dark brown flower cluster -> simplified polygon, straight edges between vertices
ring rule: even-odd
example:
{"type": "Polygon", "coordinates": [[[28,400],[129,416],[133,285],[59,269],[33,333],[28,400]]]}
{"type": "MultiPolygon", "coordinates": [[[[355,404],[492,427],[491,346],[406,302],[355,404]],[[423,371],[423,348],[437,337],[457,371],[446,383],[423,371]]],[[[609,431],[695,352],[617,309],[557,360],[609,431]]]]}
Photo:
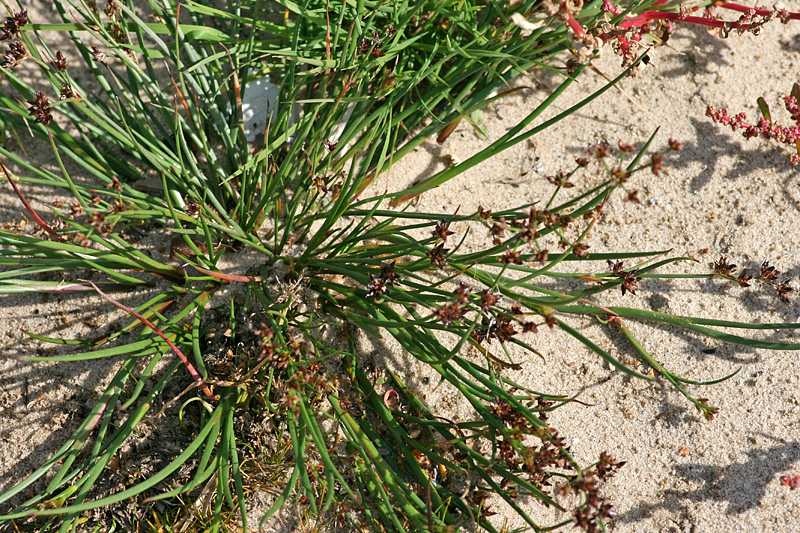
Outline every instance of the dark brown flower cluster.
{"type": "Polygon", "coordinates": [[[461,319],[467,310],[467,306],[471,289],[465,283],[461,282],[457,288],[452,292],[455,297],[455,301],[443,305],[432,309],[432,311],[440,322],[447,326],[461,319]]]}
{"type": "Polygon", "coordinates": [[[426,254],[433,265],[440,269],[442,268],[447,261],[447,253],[451,250],[444,247],[449,236],[455,233],[449,229],[451,222],[444,219],[437,223],[432,233],[438,244],[430,250],[426,254]]]}
{"type": "Polygon", "coordinates": [[[27,103],[32,105],[28,109],[30,116],[36,116],[34,123],[40,123],[47,126],[53,118],[51,112],[49,101],[43,92],[39,91],[33,100],[28,100],[27,103]]]}
{"type": "Polygon", "coordinates": [[[433,310],[438,320],[447,326],[453,323],[453,322],[461,319],[464,313],[464,307],[455,302],[431,309],[433,310]]]}
{"type": "Polygon", "coordinates": [[[60,50],[56,52],[56,57],[50,61],[56,71],[65,71],[67,68],[67,63],[66,58],[60,50]]]}
{"type": "MultiPolygon", "coordinates": [[[[532,205],[526,219],[516,219],[510,224],[518,230],[516,236],[524,243],[535,241],[541,236],[538,229],[541,225],[551,228],[566,228],[573,220],[572,216],[559,214],[545,209],[540,210],[532,205]]],[[[507,227],[506,218],[501,216],[494,222],[489,231],[495,245],[499,245],[507,227]]],[[[506,252],[499,258],[500,262],[506,265],[511,264],[522,264],[521,253],[513,251],[507,247],[506,252]]],[[[540,250],[536,255],[537,260],[542,264],[546,261],[547,250],[540,250]]],[[[588,246],[578,247],[579,253],[585,250],[588,246]]]]}
{"type": "Polygon", "coordinates": [[[515,437],[519,437],[528,432],[530,425],[523,413],[522,413],[513,406],[504,400],[499,400],[501,401],[489,403],[490,410],[504,425],[515,437]]]}
{"type": "Polygon", "coordinates": [[[487,289],[482,291],[480,295],[480,303],[482,312],[486,314],[490,313],[490,308],[498,303],[498,298],[491,290],[487,289]]]}
{"type": "MultiPolygon", "coordinates": [[[[792,288],[788,279],[779,281],[780,271],[766,261],[761,264],[757,280],[773,289],[780,300],[785,303],[789,303],[789,295],[794,292],[794,288],[792,288]]],[[[737,278],[733,276],[738,266],[730,263],[727,257],[722,256],[719,260],[713,263],[714,274],[723,277],[734,280],[742,287],[749,287],[753,276],[748,274],[744,269],[737,278]]]]}
{"type": "Polygon", "coordinates": [[[613,274],[622,280],[621,289],[623,296],[628,292],[635,294],[636,289],[638,289],[638,283],[642,278],[635,276],[639,269],[635,269],[625,272],[622,260],[615,262],[608,260],[608,264],[613,274]]]}
{"type": "Polygon", "coordinates": [[[312,179],[312,187],[319,192],[324,194],[328,192],[328,183],[331,176],[323,175],[315,175],[312,179]]]}
{"type": "Polygon", "coordinates": [[[566,188],[570,188],[575,187],[573,183],[569,181],[570,176],[571,178],[572,173],[566,173],[560,170],[555,175],[545,177],[549,182],[558,187],[566,188]]]}
{"type": "Polygon", "coordinates": [[[92,54],[93,60],[93,61],[98,62],[103,62],[106,60],[106,56],[104,52],[103,52],[96,46],[92,46],[90,50],[92,54]]]}
{"type": "Polygon", "coordinates": [[[569,449],[564,438],[560,436],[556,430],[547,424],[533,431],[534,435],[541,440],[541,445],[537,447],[527,447],[520,452],[523,466],[533,483],[542,483],[551,475],[544,469],[551,468],[568,469],[572,467],[569,449]]]}
{"type": "Polygon", "coordinates": [[[437,239],[442,241],[442,242],[446,241],[449,236],[455,233],[449,229],[450,223],[449,221],[443,219],[437,224],[431,234],[437,239]]]}
{"type": "Polygon", "coordinates": [[[520,265],[524,264],[520,257],[522,252],[512,250],[506,246],[506,250],[499,260],[504,265],[508,265],[513,264],[520,265]]]}
{"type": "Polygon", "coordinates": [[[589,151],[591,157],[598,161],[602,161],[606,158],[612,155],[610,144],[603,142],[592,147],[589,151]]]}
{"type": "Polygon", "coordinates": [[[190,217],[195,218],[199,216],[201,212],[201,207],[199,203],[195,199],[190,197],[186,203],[185,211],[190,217]]]}
{"type": "MultiPolygon", "coordinates": [[[[534,435],[544,442],[548,443],[555,447],[568,452],[569,448],[566,443],[566,438],[561,437],[555,429],[549,426],[539,427],[534,433],[534,435]]],[[[559,463],[558,466],[565,466],[567,463],[559,463]]]]}
{"type": "Polygon", "coordinates": [[[433,265],[440,269],[444,267],[443,266],[447,261],[447,253],[451,250],[444,247],[444,243],[440,243],[429,251],[426,254],[430,260],[433,265]]]}
{"type": "MultiPolygon", "coordinates": [[[[723,256],[720,260],[713,263],[714,273],[720,276],[734,279],[734,274],[737,269],[737,265],[729,263],[727,258],[723,256]]],[[[742,287],[749,287],[752,276],[748,275],[746,271],[742,271],[740,275],[736,279],[737,283],[742,287]]]]}
{"type": "Polygon", "coordinates": [[[519,333],[515,328],[515,324],[519,323],[522,327],[524,332],[537,332],[536,324],[526,322],[522,322],[515,318],[514,319],[504,314],[498,314],[495,316],[485,316],[481,327],[473,330],[471,337],[480,344],[486,341],[490,344],[492,339],[496,339],[503,345],[519,333]]]}
{"type": "MultiPolygon", "coordinates": [[[[510,314],[502,312],[491,313],[489,309],[497,303],[497,297],[489,291],[482,291],[481,296],[481,308],[485,315],[480,328],[475,328],[470,336],[479,344],[496,338],[503,344],[518,334],[515,328],[515,323],[522,327],[522,333],[535,333],[539,330],[534,322],[522,320],[523,312],[519,302],[514,302],[510,309],[510,314]]],[[[544,322],[552,328],[556,324],[549,315],[544,322]]]]}
{"type": "Polygon", "coordinates": [[[18,36],[21,27],[26,25],[28,23],[27,10],[21,10],[23,11],[13,13],[11,17],[6,17],[4,25],[0,31],[0,41],[13,39],[18,36]]]}
{"type": "Polygon", "coordinates": [[[496,323],[494,328],[490,328],[489,332],[487,336],[487,341],[491,342],[491,338],[497,338],[500,343],[503,344],[513,338],[518,333],[514,328],[514,324],[508,316],[500,314],[496,319],[496,323]]]}
{"type": "Polygon", "coordinates": [[[381,263],[380,268],[380,274],[377,276],[370,274],[371,283],[368,287],[367,297],[379,296],[388,293],[388,287],[400,285],[400,277],[394,270],[397,261],[393,261],[389,263],[381,263]]]}
{"type": "Polygon", "coordinates": [[[113,230],[113,224],[106,223],[106,218],[104,214],[98,211],[91,212],[91,219],[90,223],[101,235],[106,236],[113,230]]]}
{"type": "Polygon", "coordinates": [[[596,467],[598,475],[601,480],[606,480],[615,474],[620,468],[626,464],[626,461],[616,461],[611,455],[606,452],[601,452],[598,463],[596,467]]]}
{"type": "Polygon", "coordinates": [[[622,166],[618,166],[610,170],[610,174],[611,180],[612,185],[622,185],[626,183],[630,177],[630,174],[622,166]]]}
{"type": "Polygon", "coordinates": [[[715,273],[724,276],[732,276],[733,272],[737,269],[737,265],[729,263],[727,258],[723,256],[719,261],[715,261],[713,266],[715,273]]]}
{"type": "Polygon", "coordinates": [[[18,66],[22,61],[30,56],[24,45],[21,42],[15,41],[10,43],[9,42],[7,53],[3,56],[3,60],[0,66],[5,69],[12,69],[18,66]]]}
{"type": "Polygon", "coordinates": [[[572,245],[572,252],[575,257],[583,258],[587,256],[587,250],[591,247],[587,244],[582,242],[577,242],[572,245]]]}
{"type": "Polygon", "coordinates": [[[360,41],[358,47],[358,53],[362,55],[368,54],[373,58],[378,58],[385,55],[382,49],[383,44],[382,41],[385,38],[389,38],[395,34],[397,30],[391,25],[386,30],[383,38],[380,33],[376,31],[372,31],[368,36],[363,36],[360,41]]]}
{"type": "Polygon", "coordinates": [[[507,228],[506,220],[504,216],[500,216],[496,221],[494,221],[489,231],[491,236],[493,237],[493,244],[496,246],[501,244],[502,240],[501,240],[505,235],[505,231],[507,228]]]}
{"type": "Polygon", "coordinates": [[[769,265],[769,261],[764,261],[760,268],[760,274],[758,279],[771,285],[777,284],[777,279],[781,272],[773,266],[769,265]]]}
{"type": "Polygon", "coordinates": [[[551,475],[545,470],[556,466],[560,463],[564,463],[564,454],[558,449],[548,443],[544,443],[538,447],[527,447],[521,450],[520,454],[522,466],[528,475],[531,482],[538,485],[543,484],[551,475]]]}
{"type": "Polygon", "coordinates": [[[108,0],[104,11],[110,19],[115,20],[119,14],[121,16],[121,8],[115,0],[108,0]]]}
{"type": "Polygon", "coordinates": [[[548,413],[555,404],[555,402],[546,399],[542,396],[536,396],[536,411],[539,417],[542,421],[546,422],[548,413]]]}
{"type": "Polygon", "coordinates": [[[62,100],[78,98],[78,95],[72,87],[71,85],[67,84],[60,87],[60,92],[59,99],[62,100]]]}
{"type": "Polygon", "coordinates": [[[583,497],[584,503],[574,511],[573,516],[576,525],[585,531],[591,533],[603,531],[602,525],[603,521],[609,519],[613,516],[612,505],[599,495],[600,484],[614,475],[626,462],[615,461],[607,452],[602,452],[598,463],[592,468],[587,469],[570,479],[569,488],[574,494],[583,497]]]}
{"type": "Polygon", "coordinates": [[[502,400],[489,405],[491,412],[503,425],[508,431],[497,443],[497,450],[499,458],[512,470],[525,472],[532,483],[538,486],[545,486],[552,473],[547,470],[555,468],[564,469],[570,469],[574,468],[565,440],[559,436],[557,431],[546,424],[537,428],[533,427],[524,415],[507,402],[502,400]],[[526,435],[532,435],[538,438],[541,442],[539,446],[528,446],[521,443],[526,435]]]}
{"type": "MultiPolygon", "coordinates": [[[[124,45],[129,44],[129,40],[128,33],[120,23],[116,23],[110,27],[109,33],[113,40],[118,43],[124,45]]],[[[129,49],[128,51],[129,55],[131,53],[129,49]]]]}

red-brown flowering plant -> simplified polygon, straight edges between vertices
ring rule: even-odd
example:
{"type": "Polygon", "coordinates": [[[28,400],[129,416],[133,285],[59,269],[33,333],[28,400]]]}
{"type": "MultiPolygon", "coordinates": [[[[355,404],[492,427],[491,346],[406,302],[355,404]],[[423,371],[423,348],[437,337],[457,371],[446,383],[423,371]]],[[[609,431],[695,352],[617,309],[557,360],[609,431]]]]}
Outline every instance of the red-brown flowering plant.
{"type": "MultiPolygon", "coordinates": [[[[677,141],[655,150],[656,138],[603,142],[603,131],[559,140],[564,146],[592,146],[568,159],[569,168],[528,174],[524,197],[505,193],[495,206],[482,197],[489,176],[477,166],[513,147],[536,148],[540,132],[591,104],[644,64],[678,23],[701,24],[725,34],[760,33],[770,20],[793,21],[793,13],[707,1],[691,5],[547,0],[436,2],[275,2],[150,1],[144,13],[128,1],[54,0],[58,20],[28,24],[27,11],[3,14],[0,116],[0,178],[19,200],[16,224],[0,223],[0,292],[63,300],[84,293],[97,299],[74,307],[76,339],[52,338],[63,330],[27,333],[37,342],[57,344],[53,351],[8,343],[9,357],[56,366],[89,362],[100,381],[73,389],[82,412],[72,413],[49,458],[23,457],[25,448],[7,450],[30,472],[8,481],[0,496],[0,530],[134,530],[147,520],[165,530],[253,530],[252,503],[265,497],[265,519],[286,513],[301,527],[361,531],[501,531],[508,516],[493,516],[488,501],[500,501],[526,530],[604,530],[614,519],[601,484],[624,464],[606,453],[588,467],[549,421],[587,382],[569,390],[539,391],[543,365],[560,365],[570,354],[552,354],[538,346],[548,335],[556,352],[573,341],[608,364],[608,371],[668,383],[710,420],[718,411],[686,388],[705,385],[670,372],[627,327],[631,321],[648,322],[758,349],[797,349],[791,323],[776,326],[768,343],[748,331],[769,325],[679,315],[641,305],[654,287],[685,283],[760,285],[785,302],[793,295],[790,279],[766,262],[741,272],[724,257],[702,274],[670,272],[688,259],[659,250],[607,249],[595,233],[623,208],[637,212],[649,204],[642,177],[667,176],[677,141]],[[497,133],[481,123],[482,110],[528,88],[511,80],[522,73],[538,78],[545,66],[554,77],[514,108],[514,124],[497,133]],[[474,129],[488,139],[466,160],[441,156],[417,179],[393,166],[414,150],[446,154],[474,129]],[[604,46],[619,54],[625,67],[595,92],[571,91],[604,46]],[[650,368],[643,374],[616,356],[626,348],[650,368]],[[145,445],[166,435],[176,438],[151,458],[145,445]],[[451,209],[430,191],[449,188],[460,208],[451,209]],[[550,107],[566,93],[576,100],[557,114],[550,107]],[[26,144],[52,149],[52,161],[26,144]],[[68,49],[51,37],[55,31],[70,40],[68,49]],[[40,212],[48,193],[59,199],[40,212]]],[[[757,135],[792,137],[766,119],[757,135]]],[[[574,446],[593,437],[593,426],[585,426],[574,446]]],[[[786,101],[792,120],[800,118],[796,101],[786,101]]]]}
{"type": "Polygon", "coordinates": [[[794,291],[790,281],[786,279],[779,281],[781,273],[775,266],[769,264],[769,261],[763,261],[760,266],[759,271],[759,275],[755,278],[746,271],[742,271],[737,277],[734,273],[737,271],[737,265],[729,263],[728,257],[722,256],[718,261],[713,262],[714,275],[734,281],[742,288],[751,287],[751,281],[754,279],[775,292],[776,297],[784,303],[789,303],[789,297],[794,291]]]}
{"type": "Polygon", "coordinates": [[[798,97],[800,97],[800,84],[795,83],[791,95],[784,97],[783,101],[786,109],[789,113],[794,124],[790,126],[780,126],[773,119],[766,101],[762,97],[757,100],[762,115],[755,124],[747,122],[747,117],[744,111],[731,117],[725,108],[718,109],[712,106],[707,107],[706,116],[710,117],[716,123],[729,127],[734,131],[741,130],[743,136],[747,139],[759,137],[779,143],[792,145],[795,149],[789,156],[790,162],[794,165],[800,164],[800,106],[798,106],[798,97]]]}
{"type": "Polygon", "coordinates": [[[379,275],[370,274],[370,281],[367,294],[368,297],[379,296],[388,293],[389,287],[399,285],[400,281],[400,277],[395,271],[396,260],[389,263],[381,263],[379,275]]]}
{"type": "Polygon", "coordinates": [[[608,260],[609,267],[615,276],[621,279],[621,291],[624,296],[628,291],[633,295],[638,287],[638,283],[642,278],[636,276],[638,269],[629,270],[625,270],[622,261],[615,262],[608,260]]]}

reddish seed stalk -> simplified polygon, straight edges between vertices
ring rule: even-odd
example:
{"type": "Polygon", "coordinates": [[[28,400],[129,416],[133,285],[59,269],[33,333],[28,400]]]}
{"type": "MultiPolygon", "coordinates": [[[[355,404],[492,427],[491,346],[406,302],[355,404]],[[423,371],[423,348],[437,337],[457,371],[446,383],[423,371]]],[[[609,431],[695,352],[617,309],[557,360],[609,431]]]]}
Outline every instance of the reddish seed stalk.
{"type": "MultiPolygon", "coordinates": [[[[747,29],[750,25],[737,22],[729,22],[691,15],[686,15],[679,13],[650,10],[642,13],[638,16],[627,20],[619,25],[621,29],[641,26],[653,20],[666,20],[682,22],[716,28],[743,29],[747,29]]],[[[715,6],[720,8],[740,12],[746,12],[752,9],[757,16],[767,16],[772,12],[764,9],[752,8],[732,3],[724,2],[715,6]]],[[[789,12],[789,18],[793,20],[800,20],[800,13],[789,12]]]]}
{"type": "Polygon", "coordinates": [[[654,20],[668,20],[677,21],[717,28],[723,28],[727,26],[732,29],[742,29],[749,26],[735,22],[728,22],[690,15],[683,15],[679,13],[668,13],[656,11],[646,11],[641,14],[647,21],[654,20]]]}
{"type": "MultiPolygon", "coordinates": [[[[728,2],[723,2],[715,6],[721,8],[741,12],[746,12],[752,9],[756,14],[760,16],[764,16],[768,15],[771,11],[765,9],[755,8],[750,7],[728,2]]],[[[795,20],[800,20],[800,13],[789,12],[789,18],[795,20]]]]}
{"type": "Polygon", "coordinates": [[[79,280],[89,283],[100,296],[116,307],[123,310],[136,318],[147,326],[165,341],[181,360],[185,367],[199,387],[209,399],[214,400],[218,399],[205,383],[202,377],[177,346],[172,342],[153,324],[143,316],[131,308],[113,299],[104,293],[96,284],[89,280],[79,280]]]}

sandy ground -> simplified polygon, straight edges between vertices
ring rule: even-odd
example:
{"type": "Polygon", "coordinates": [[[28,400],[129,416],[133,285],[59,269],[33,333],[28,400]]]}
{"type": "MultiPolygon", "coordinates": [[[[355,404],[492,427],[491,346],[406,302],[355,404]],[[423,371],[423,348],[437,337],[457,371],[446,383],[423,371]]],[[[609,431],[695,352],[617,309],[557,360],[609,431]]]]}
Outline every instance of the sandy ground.
{"type": "MultiPolygon", "coordinates": [[[[552,188],[545,178],[560,169],[571,170],[573,158],[600,141],[642,144],[657,126],[661,128],[653,147],[662,150],[670,137],[686,143],[684,150],[668,159],[659,177],[645,171],[632,178],[631,187],[638,189],[642,204],[625,203],[620,195],[613,199],[587,241],[592,252],[662,250],[699,259],[671,267],[670,272],[710,272],[709,263],[723,255],[754,273],[764,259],[783,271],[796,288],[800,267],[800,180],[785,147],[759,140],[748,141],[704,117],[707,104],[757,116],[756,99],[763,95],[780,123],[790,122],[779,98],[789,93],[800,69],[800,23],[785,27],[773,22],[759,38],[749,35],[722,40],[694,27],[678,29],[667,47],[652,52],[653,63],[636,79],[627,79],[598,100],[559,124],[421,197],[417,210],[470,213],[480,205],[494,210],[545,200],[552,188]]],[[[797,352],[770,352],[727,345],[672,329],[629,321],[627,325],[650,352],[668,368],[691,379],[710,380],[742,369],[728,382],[705,388],[689,387],[721,410],[709,423],[670,385],[627,379],[563,334],[543,332],[529,339],[546,358],[527,357],[516,380],[542,392],[570,395],[584,389],[581,400],[592,406],[574,404],[553,412],[550,422],[566,436],[579,460],[592,463],[603,450],[628,463],[603,491],[618,513],[609,530],[618,532],[800,531],[800,493],[781,485],[780,476],[800,474],[800,375],[797,352]]],[[[4,357],[0,358],[0,491],[52,453],[79,422],[112,369],[96,364],[31,364],[7,357],[19,353],[46,353],[45,348],[25,340],[20,327],[46,334],[89,335],[117,317],[93,299],[4,296],[0,301],[0,336],[4,357]]],[[[742,289],[718,281],[644,281],[636,295],[608,294],[604,304],[634,306],[692,316],[762,322],[800,322],[798,296],[785,305],[764,289],[742,289]]],[[[464,122],[444,144],[429,143],[397,166],[379,185],[394,190],[440,169],[451,157],[460,161],[500,136],[538,104],[559,80],[536,70],[517,82],[531,88],[502,100],[484,112],[485,139],[464,122]]],[[[387,365],[404,371],[435,407],[442,393],[423,383],[424,370],[387,342],[387,365]]],[[[646,372],[616,333],[588,320],[573,320],[599,344],[646,372]]],[[[598,89],[605,80],[589,71],[540,120],[546,120],[598,89]]],[[[13,197],[2,195],[2,221],[16,221],[24,218],[13,197]]],[[[610,77],[619,72],[618,59],[606,54],[595,66],[610,77]]],[[[575,175],[579,189],[600,181],[596,167],[575,175]]],[[[561,518],[542,508],[534,511],[543,524],[561,518]]],[[[31,198],[45,200],[45,191],[32,191],[31,198]]],[[[588,270],[606,271],[605,265],[595,264],[588,270]]],[[[767,337],[791,341],[790,334],[767,337]]]]}

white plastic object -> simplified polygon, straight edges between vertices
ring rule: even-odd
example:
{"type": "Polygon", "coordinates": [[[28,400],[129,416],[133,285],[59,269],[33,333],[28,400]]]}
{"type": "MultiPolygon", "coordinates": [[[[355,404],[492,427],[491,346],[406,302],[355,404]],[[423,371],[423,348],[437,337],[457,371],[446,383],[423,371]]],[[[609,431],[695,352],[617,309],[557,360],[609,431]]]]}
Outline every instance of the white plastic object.
{"type": "MultiPolygon", "coordinates": [[[[244,127],[247,141],[252,143],[258,134],[264,133],[267,122],[276,120],[279,112],[279,105],[280,87],[270,82],[265,78],[252,81],[246,84],[242,100],[242,111],[244,127]]],[[[290,127],[298,122],[301,116],[301,110],[299,105],[293,104],[291,108],[291,114],[287,125],[290,127]]],[[[294,139],[290,136],[289,142],[294,139]]]]}

